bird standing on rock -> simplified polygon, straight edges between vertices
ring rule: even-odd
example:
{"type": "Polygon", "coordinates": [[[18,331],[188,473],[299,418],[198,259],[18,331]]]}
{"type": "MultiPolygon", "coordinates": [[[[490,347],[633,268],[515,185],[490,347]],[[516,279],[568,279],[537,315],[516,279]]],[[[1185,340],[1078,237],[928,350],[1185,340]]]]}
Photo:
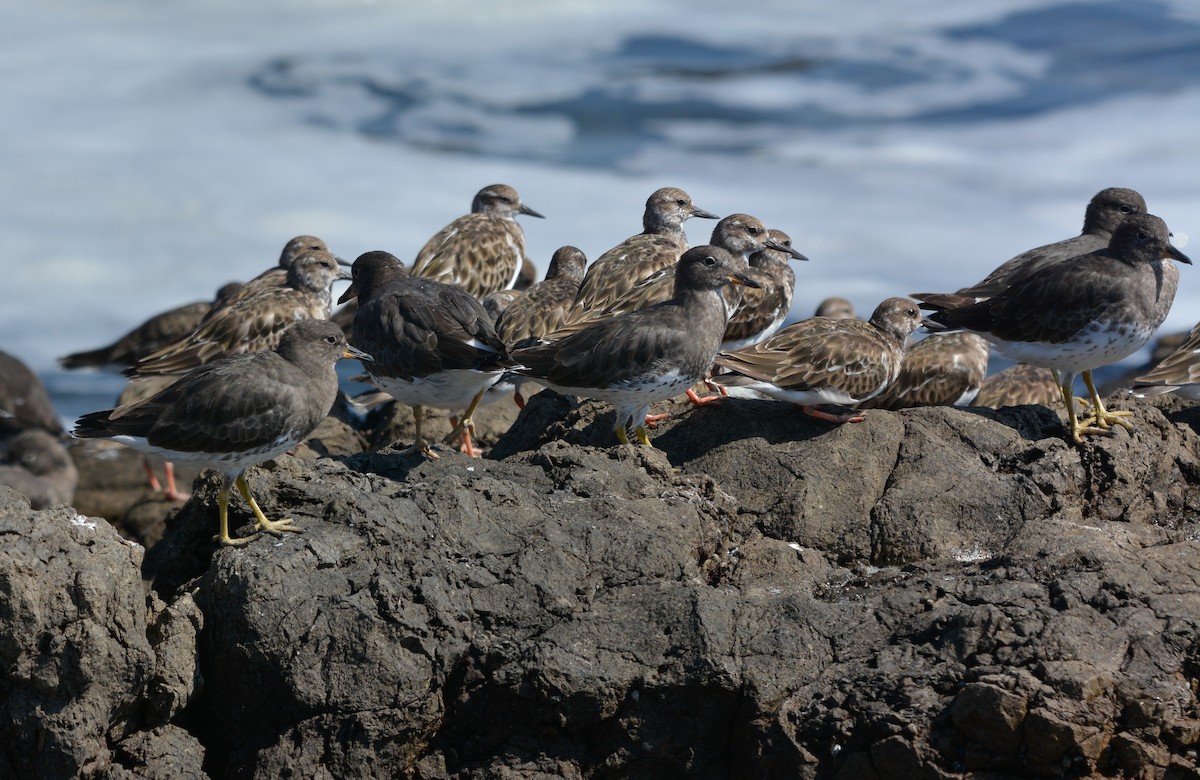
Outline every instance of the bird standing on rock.
{"type": "Polygon", "coordinates": [[[561,393],[607,401],[617,407],[615,430],[620,443],[628,443],[630,428],[640,444],[650,445],[644,424],[649,405],[685,391],[706,374],[720,345],[727,321],[726,305],[720,293],[727,284],[755,285],[732,255],[718,247],[705,245],[689,249],[676,264],[674,294],[668,301],[603,320],[555,341],[512,351],[512,359],[518,364],[513,370],[561,393]]]}
{"type": "Polygon", "coordinates": [[[466,411],[444,443],[461,438],[468,455],[475,455],[471,442],[472,417],[486,390],[497,381],[509,365],[506,347],[496,335],[491,318],[477,299],[457,286],[411,276],[402,262],[390,253],[372,250],[355,259],[352,268],[352,282],[338,303],[357,297],[359,307],[353,323],[354,344],[374,357],[365,369],[374,385],[413,409],[417,438],[408,452],[419,452],[432,459],[437,457],[423,437],[424,406],[466,411]]]}
{"type": "Polygon", "coordinates": [[[326,416],[336,397],[338,386],[335,364],[342,356],[370,360],[370,355],[348,346],[340,328],[329,320],[308,319],[297,322],[285,330],[275,350],[227,356],[194,369],[157,394],[128,406],[86,414],[77,421],[74,436],[84,438],[108,438],[170,461],[195,463],[222,473],[225,480],[218,495],[219,533],[214,539],[223,545],[245,544],[255,537],[233,538],[229,533],[227,512],[230,488],[235,484],[256,517],[256,530],[276,535],[299,531],[289,519],[269,521],[252,497],[243,474],[248,467],[284,454],[305,439],[326,416]]]}
{"type": "Polygon", "coordinates": [[[1175,297],[1179,270],[1170,260],[1191,264],[1190,260],[1170,243],[1170,234],[1163,220],[1149,214],[1129,216],[1118,226],[1106,248],[1049,265],[988,298],[947,303],[947,296],[917,295],[924,306],[937,310],[927,318],[932,329],[970,329],[993,343],[1003,354],[1018,361],[1055,370],[1067,414],[1071,439],[1080,444],[1084,435],[1109,434],[1113,424],[1132,429],[1128,411],[1107,411],[1095,387],[1091,371],[1139,351],[1163,322],[1175,297]],[[1078,419],[1071,386],[1077,373],[1081,372],[1094,406],[1089,417],[1078,419]]]}
{"type": "Polygon", "coordinates": [[[494,184],[480,190],[474,197],[470,213],[454,220],[431,238],[419,252],[412,266],[411,275],[458,286],[474,297],[480,299],[496,291],[513,287],[517,280],[525,260],[525,240],[522,228],[515,218],[519,214],[542,218],[541,214],[522,203],[516,190],[507,184],[494,184]]]}

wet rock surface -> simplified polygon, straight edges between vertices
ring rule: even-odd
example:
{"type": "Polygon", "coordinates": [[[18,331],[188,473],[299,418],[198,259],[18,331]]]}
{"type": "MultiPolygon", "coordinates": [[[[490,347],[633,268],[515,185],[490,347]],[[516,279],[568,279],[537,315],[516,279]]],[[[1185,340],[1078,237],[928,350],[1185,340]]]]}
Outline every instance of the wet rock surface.
{"type": "MultiPolygon", "coordinates": [[[[0,492],[0,614],[4,622],[3,745],[0,775],[22,777],[780,777],[841,778],[1198,777],[1200,641],[1200,411],[1174,398],[1135,403],[1137,430],[1075,446],[1064,443],[1057,411],[1043,408],[871,410],[862,424],[831,427],[779,402],[730,400],[716,407],[663,406],[676,414],[650,431],[655,451],[615,445],[610,408],[542,393],[506,428],[497,403],[476,416],[489,457],[471,460],[443,446],[438,462],[404,454],[406,409],[392,407],[363,430],[361,420],[330,418],[298,452],[249,471],[250,486],[269,518],[292,517],[305,532],[215,549],[217,478],[200,477],[192,500],[163,514],[162,539],[144,554],[105,523],[62,508],[33,513],[15,494],[0,492]],[[372,442],[399,437],[395,445],[371,452],[372,442]]],[[[249,533],[253,516],[235,497],[230,525],[249,533]]]]}

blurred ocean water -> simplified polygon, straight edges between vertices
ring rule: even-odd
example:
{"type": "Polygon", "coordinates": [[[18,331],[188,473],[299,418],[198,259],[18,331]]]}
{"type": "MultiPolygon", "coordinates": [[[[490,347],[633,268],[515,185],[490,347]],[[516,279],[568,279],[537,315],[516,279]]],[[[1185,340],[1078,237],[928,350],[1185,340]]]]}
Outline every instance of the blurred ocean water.
{"type": "MultiPolygon", "coordinates": [[[[700,206],[719,213],[748,212],[787,232],[812,262],[799,265],[794,316],[807,316],[828,294],[849,297],[864,314],[886,296],[972,283],[1015,252],[1077,233],[1087,199],[1103,186],[1133,186],[1184,242],[1200,216],[1200,6],[1190,2],[1076,2],[988,0],[976,3],[665,2],[433,2],[310,0],[135,2],[51,1],[6,9],[10,38],[0,57],[5,79],[0,220],[9,249],[0,344],[44,376],[65,418],[109,404],[123,384],[118,376],[61,373],[56,356],[102,345],[163,308],[210,296],[223,282],[249,277],[273,263],[285,240],[298,233],[319,234],[343,257],[385,248],[409,260],[433,231],[467,210],[474,191],[492,181],[513,184],[546,219],[525,221],[530,254],[542,269],[557,246],[575,243],[592,257],[638,229],[645,196],[661,185],[683,186],[700,206]]],[[[1187,267],[1167,329],[1187,329],[1200,317],[1200,283],[1187,267]]],[[[705,241],[712,224],[696,220],[687,225],[693,243],[705,241]]]]}

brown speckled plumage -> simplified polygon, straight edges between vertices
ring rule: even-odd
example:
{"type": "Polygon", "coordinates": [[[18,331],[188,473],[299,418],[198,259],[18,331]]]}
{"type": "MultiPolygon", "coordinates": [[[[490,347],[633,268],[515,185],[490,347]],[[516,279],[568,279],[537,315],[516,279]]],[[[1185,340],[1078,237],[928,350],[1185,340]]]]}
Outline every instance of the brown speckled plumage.
{"type": "Polygon", "coordinates": [[[733,352],[722,352],[714,363],[729,373],[714,375],[713,382],[728,387],[745,387],[785,400],[806,405],[825,403],[854,404],[873,397],[883,391],[899,374],[906,341],[922,322],[916,302],[903,298],[889,298],[878,306],[869,321],[815,317],[790,325],[757,345],[733,352]]]}
{"type": "Polygon", "coordinates": [[[212,311],[190,335],[140,360],[127,372],[130,376],[183,373],[223,356],[275,349],[282,334],[295,321],[303,319],[328,319],[331,305],[330,288],[334,280],[348,278],[330,253],[319,250],[303,254],[291,264],[284,286],[268,286],[251,295],[237,295],[229,305],[212,311]]]}
{"type": "Polygon", "coordinates": [[[922,406],[955,405],[963,406],[971,403],[986,375],[990,347],[987,341],[971,332],[934,333],[906,350],[898,377],[883,393],[863,403],[862,408],[897,409],[922,406]]]}
{"type": "Polygon", "coordinates": [[[554,332],[563,322],[574,300],[585,273],[586,257],[582,251],[572,246],[565,246],[557,249],[551,260],[544,280],[536,284],[507,306],[500,314],[496,321],[496,331],[501,340],[511,348],[531,338],[539,338],[554,332]]]}
{"type": "Polygon", "coordinates": [[[653,192],[646,201],[643,217],[643,232],[627,239],[600,255],[588,269],[568,318],[569,322],[593,320],[593,314],[607,310],[639,282],[658,272],[671,269],[689,246],[682,224],[691,217],[716,219],[716,215],[694,205],[690,196],[680,188],[666,187],[653,192]]]}
{"type": "Polygon", "coordinates": [[[985,379],[971,405],[995,409],[1012,406],[1039,404],[1049,406],[1061,403],[1061,392],[1056,378],[1050,369],[1019,363],[985,379]]]}
{"type": "Polygon", "coordinates": [[[516,190],[509,185],[495,184],[481,189],[474,197],[470,213],[454,220],[429,239],[414,261],[411,271],[412,276],[430,279],[443,283],[457,285],[476,298],[482,298],[491,293],[514,286],[526,258],[524,232],[514,217],[521,214],[537,217],[543,216],[522,203],[516,190]]]}

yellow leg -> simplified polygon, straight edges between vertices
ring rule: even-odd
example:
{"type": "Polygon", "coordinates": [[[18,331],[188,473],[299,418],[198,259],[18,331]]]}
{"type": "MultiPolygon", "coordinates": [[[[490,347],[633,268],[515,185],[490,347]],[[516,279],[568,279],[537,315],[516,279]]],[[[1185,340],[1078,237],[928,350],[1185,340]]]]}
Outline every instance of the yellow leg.
{"type": "Polygon", "coordinates": [[[1082,375],[1090,395],[1093,411],[1087,422],[1107,432],[1112,425],[1119,425],[1130,431],[1133,429],[1132,423],[1124,418],[1132,416],[1132,411],[1111,411],[1106,409],[1095,386],[1091,372],[1086,370],[1082,375]]]}
{"type": "Polygon", "coordinates": [[[620,425],[615,430],[617,438],[620,444],[626,445],[630,443],[624,425],[620,425]]]}
{"type": "Polygon", "coordinates": [[[415,430],[415,439],[414,443],[411,447],[404,450],[402,454],[409,454],[418,453],[423,455],[431,460],[436,460],[440,457],[432,450],[432,446],[424,440],[423,433],[424,410],[422,406],[413,406],[412,410],[414,418],[415,430]]]}
{"type": "Polygon", "coordinates": [[[233,538],[229,535],[228,526],[228,511],[229,485],[224,484],[218,494],[219,526],[219,533],[214,536],[214,540],[223,546],[238,546],[243,545],[257,538],[257,533],[249,537],[233,538]]]}
{"type": "Polygon", "coordinates": [[[293,521],[290,517],[276,521],[270,521],[265,516],[250,493],[248,485],[243,476],[238,476],[235,481],[237,488],[250,507],[256,518],[256,527],[260,530],[281,537],[283,532],[293,532],[300,533],[302,529],[291,527],[293,521]]]}
{"type": "Polygon", "coordinates": [[[475,395],[463,416],[448,435],[443,439],[443,443],[447,444],[451,444],[459,440],[462,436],[464,431],[473,430],[473,415],[486,392],[486,388],[475,395]]]}
{"type": "Polygon", "coordinates": [[[638,425],[635,429],[635,435],[638,442],[644,446],[653,447],[653,446],[649,439],[644,425],[638,425]]]}
{"type": "MultiPolygon", "coordinates": [[[[1068,427],[1073,441],[1077,444],[1082,443],[1084,435],[1095,435],[1108,434],[1108,427],[1097,427],[1092,424],[1093,420],[1089,418],[1079,419],[1075,411],[1074,400],[1071,384],[1074,376],[1069,376],[1064,383],[1059,385],[1060,393],[1068,414],[1068,427]]],[[[1085,383],[1091,377],[1085,373],[1085,383]]]]}

